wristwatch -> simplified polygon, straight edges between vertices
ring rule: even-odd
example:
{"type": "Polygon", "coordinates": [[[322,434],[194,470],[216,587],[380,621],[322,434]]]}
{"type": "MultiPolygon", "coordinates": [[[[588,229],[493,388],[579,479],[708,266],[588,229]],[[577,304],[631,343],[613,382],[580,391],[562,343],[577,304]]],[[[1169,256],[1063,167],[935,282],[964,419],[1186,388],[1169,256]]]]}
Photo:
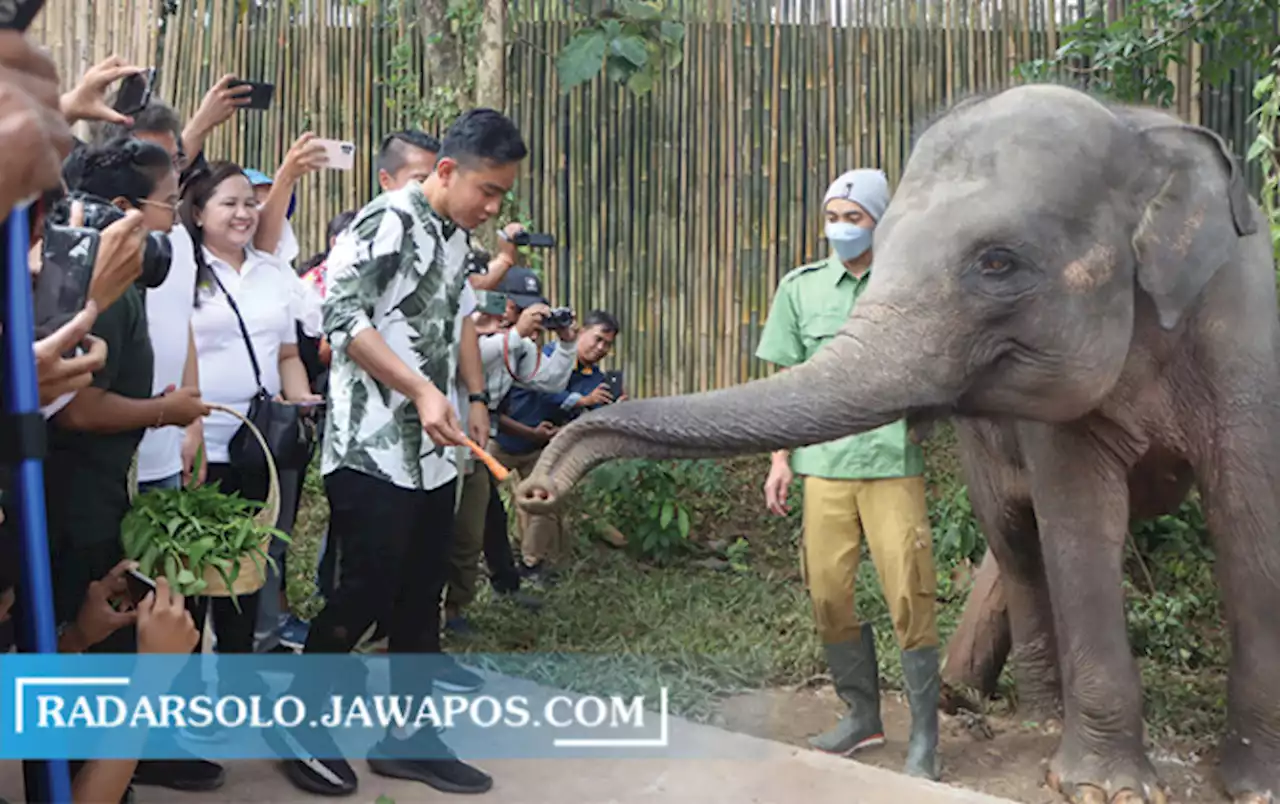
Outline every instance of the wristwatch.
{"type": "Polygon", "coordinates": [[[490,405],[491,399],[487,390],[480,393],[470,393],[467,400],[471,403],[479,403],[484,405],[487,407],[490,405]]]}

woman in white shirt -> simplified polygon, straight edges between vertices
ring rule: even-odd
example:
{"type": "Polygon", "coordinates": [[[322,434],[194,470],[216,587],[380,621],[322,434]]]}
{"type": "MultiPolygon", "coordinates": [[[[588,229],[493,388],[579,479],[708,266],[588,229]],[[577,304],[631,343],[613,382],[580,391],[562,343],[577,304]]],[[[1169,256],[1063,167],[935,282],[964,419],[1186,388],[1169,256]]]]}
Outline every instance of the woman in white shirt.
{"type": "MultiPolygon", "coordinates": [[[[310,390],[307,375],[297,350],[294,302],[297,279],[291,268],[276,257],[254,250],[252,243],[259,219],[259,208],[253,187],[240,167],[227,161],[209,164],[208,172],[193,179],[186,189],[180,215],[193,243],[197,265],[195,308],[192,319],[202,395],[206,402],[224,404],[245,413],[258,388],[249,351],[235,311],[243,318],[261,374],[261,383],[265,392],[292,402],[320,401],[310,390]]],[[[228,446],[242,422],[223,412],[214,412],[204,423],[204,440],[208,465],[207,482],[219,482],[222,492],[238,491],[244,498],[265,501],[267,477],[247,474],[229,464],[228,446]]],[[[219,653],[252,653],[260,593],[239,598],[241,611],[236,611],[229,598],[213,598],[214,625],[219,653]]],[[[197,603],[196,624],[202,629],[209,598],[197,603]]]]}

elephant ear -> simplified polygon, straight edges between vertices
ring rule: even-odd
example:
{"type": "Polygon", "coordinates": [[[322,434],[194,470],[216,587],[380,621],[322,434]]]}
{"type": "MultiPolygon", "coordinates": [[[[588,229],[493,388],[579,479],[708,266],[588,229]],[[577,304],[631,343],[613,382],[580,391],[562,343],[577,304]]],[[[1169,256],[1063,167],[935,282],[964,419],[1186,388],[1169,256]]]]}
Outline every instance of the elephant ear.
{"type": "Polygon", "coordinates": [[[1150,186],[1155,186],[1132,240],[1138,262],[1137,280],[1141,288],[1154,300],[1162,328],[1171,330],[1218,270],[1234,254],[1238,238],[1257,231],[1249,195],[1238,164],[1225,141],[1212,130],[1187,124],[1171,124],[1150,127],[1139,132],[1153,165],[1150,186]]]}

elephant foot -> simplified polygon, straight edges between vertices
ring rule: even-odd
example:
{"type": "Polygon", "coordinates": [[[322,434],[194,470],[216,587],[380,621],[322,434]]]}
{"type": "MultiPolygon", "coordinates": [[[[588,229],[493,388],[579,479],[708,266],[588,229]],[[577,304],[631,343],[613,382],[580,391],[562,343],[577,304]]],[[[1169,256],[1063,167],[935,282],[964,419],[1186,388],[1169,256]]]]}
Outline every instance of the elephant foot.
{"type": "Polygon", "coordinates": [[[1077,760],[1071,761],[1064,759],[1061,750],[1052,762],[1046,781],[1049,787],[1074,804],[1169,804],[1169,796],[1149,760],[1142,754],[1127,759],[1117,754],[1106,755],[1088,754],[1077,760]]]}
{"type": "Polygon", "coordinates": [[[1233,804],[1280,804],[1280,746],[1267,740],[1245,738],[1234,729],[1229,731],[1221,749],[1220,774],[1226,791],[1232,798],[1233,804]]]}

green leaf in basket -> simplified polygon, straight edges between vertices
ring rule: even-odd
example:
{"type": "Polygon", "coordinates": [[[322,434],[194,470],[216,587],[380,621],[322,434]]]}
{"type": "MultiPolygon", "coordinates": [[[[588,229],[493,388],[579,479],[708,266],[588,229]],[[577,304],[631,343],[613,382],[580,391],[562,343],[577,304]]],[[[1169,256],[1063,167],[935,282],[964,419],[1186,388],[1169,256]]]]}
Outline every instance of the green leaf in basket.
{"type": "Polygon", "coordinates": [[[177,583],[185,587],[196,582],[196,575],[189,569],[184,568],[178,572],[177,579],[177,583]]]}
{"type": "Polygon", "coordinates": [[[196,596],[203,592],[207,588],[208,584],[206,580],[202,578],[198,578],[190,586],[187,593],[188,596],[196,596]]]}
{"type": "Polygon", "coordinates": [[[179,573],[177,560],[172,553],[168,553],[165,557],[164,564],[164,576],[173,584],[179,573]]]}

